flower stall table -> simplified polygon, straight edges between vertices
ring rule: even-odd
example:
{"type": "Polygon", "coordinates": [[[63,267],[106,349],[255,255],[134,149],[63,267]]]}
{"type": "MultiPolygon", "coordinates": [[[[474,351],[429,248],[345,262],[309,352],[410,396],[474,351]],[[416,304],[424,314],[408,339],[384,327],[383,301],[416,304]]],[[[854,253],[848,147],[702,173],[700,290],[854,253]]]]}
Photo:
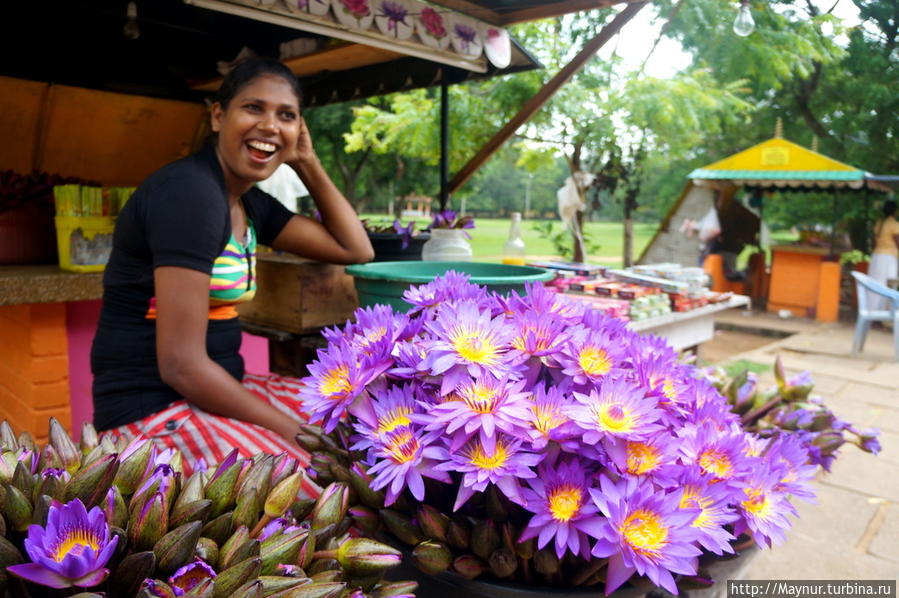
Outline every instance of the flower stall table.
{"type": "Polygon", "coordinates": [[[635,332],[656,334],[666,339],[675,350],[682,350],[692,348],[712,339],[714,335],[714,315],[719,312],[736,307],[748,307],[750,303],[750,297],[741,295],[736,295],[725,301],[707,305],[696,309],[684,312],[674,312],[654,318],[629,323],[629,328],[635,332]]]}

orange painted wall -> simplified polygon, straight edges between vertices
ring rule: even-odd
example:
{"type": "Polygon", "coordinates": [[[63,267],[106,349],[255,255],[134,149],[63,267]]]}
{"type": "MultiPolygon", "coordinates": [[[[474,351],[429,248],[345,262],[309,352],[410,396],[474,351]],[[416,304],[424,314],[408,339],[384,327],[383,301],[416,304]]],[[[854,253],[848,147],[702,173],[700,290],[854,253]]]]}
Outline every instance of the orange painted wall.
{"type": "Polygon", "coordinates": [[[55,416],[65,427],[70,428],[71,414],[69,391],[66,322],[66,306],[62,303],[4,306],[0,307],[0,370],[0,420],[7,419],[17,433],[27,429],[38,442],[46,442],[50,416],[55,416]]]}

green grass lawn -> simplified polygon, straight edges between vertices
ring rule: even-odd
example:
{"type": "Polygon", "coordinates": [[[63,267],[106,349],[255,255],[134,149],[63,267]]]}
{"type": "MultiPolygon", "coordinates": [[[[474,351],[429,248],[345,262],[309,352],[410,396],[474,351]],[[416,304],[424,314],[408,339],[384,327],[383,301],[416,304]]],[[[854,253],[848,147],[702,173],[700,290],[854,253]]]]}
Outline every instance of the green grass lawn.
{"type": "MultiPolygon", "coordinates": [[[[475,220],[476,227],[470,230],[473,256],[476,261],[492,261],[501,259],[503,245],[508,237],[511,220],[500,218],[495,219],[479,218],[475,220]]],[[[585,226],[589,241],[600,246],[598,251],[588,255],[588,261],[602,264],[620,266],[623,252],[623,227],[622,223],[606,222],[587,222],[585,226]]],[[[522,235],[528,256],[555,256],[556,252],[550,240],[542,237],[532,228],[535,221],[526,220],[522,224],[522,235]]],[[[634,223],[634,259],[638,258],[657,228],[657,223],[634,223]]],[[[363,218],[369,218],[374,221],[387,218],[382,215],[362,215],[363,218]]],[[[428,225],[429,221],[418,221],[419,229],[428,225]]],[[[556,229],[561,229],[562,223],[558,222],[556,229]]]]}

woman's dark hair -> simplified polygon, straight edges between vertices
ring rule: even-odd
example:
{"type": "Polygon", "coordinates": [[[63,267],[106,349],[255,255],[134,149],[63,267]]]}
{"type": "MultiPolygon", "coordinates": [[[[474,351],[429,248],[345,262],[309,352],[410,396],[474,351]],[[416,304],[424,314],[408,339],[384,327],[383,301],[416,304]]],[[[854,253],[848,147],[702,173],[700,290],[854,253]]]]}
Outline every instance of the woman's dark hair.
{"type": "Polygon", "coordinates": [[[257,78],[264,75],[272,75],[280,77],[289,83],[296,95],[299,105],[302,105],[302,90],[299,81],[290,69],[282,63],[274,59],[262,57],[253,57],[242,61],[232,68],[223,81],[213,100],[221,104],[223,109],[227,109],[229,103],[239,91],[257,78]]]}
{"type": "Polygon", "coordinates": [[[884,202],[882,210],[883,217],[886,218],[892,215],[896,212],[897,208],[897,202],[891,199],[884,202]]]}

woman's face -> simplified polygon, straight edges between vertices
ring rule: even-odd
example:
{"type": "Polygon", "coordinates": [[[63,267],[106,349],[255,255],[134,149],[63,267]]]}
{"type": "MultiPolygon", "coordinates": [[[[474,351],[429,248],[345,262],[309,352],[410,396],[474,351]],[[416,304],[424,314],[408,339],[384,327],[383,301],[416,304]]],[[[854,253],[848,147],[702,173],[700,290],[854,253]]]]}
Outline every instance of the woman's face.
{"type": "Polygon", "coordinates": [[[265,74],[255,78],[237,92],[225,109],[218,103],[213,104],[211,126],[213,131],[218,133],[217,152],[225,172],[226,180],[249,186],[253,183],[267,179],[287,157],[297,144],[300,113],[298,99],[291,85],[284,79],[275,75],[265,74]]]}

